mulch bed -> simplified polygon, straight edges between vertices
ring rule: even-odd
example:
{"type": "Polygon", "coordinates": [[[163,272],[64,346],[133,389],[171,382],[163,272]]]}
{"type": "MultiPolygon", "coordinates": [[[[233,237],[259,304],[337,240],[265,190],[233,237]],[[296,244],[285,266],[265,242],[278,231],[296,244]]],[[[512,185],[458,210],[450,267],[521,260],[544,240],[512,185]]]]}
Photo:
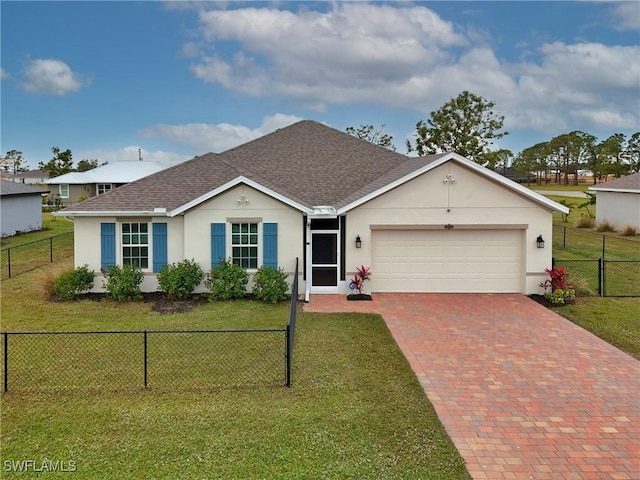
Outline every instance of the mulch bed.
{"type": "MultiPolygon", "coordinates": [[[[162,314],[170,314],[185,313],[189,312],[198,306],[208,301],[207,295],[203,294],[194,294],[185,299],[179,300],[169,300],[162,292],[142,293],[142,301],[145,303],[153,303],[152,311],[162,314]]],[[[105,300],[108,296],[104,293],[87,293],[78,296],[77,300],[87,300],[99,302],[105,300]]]]}

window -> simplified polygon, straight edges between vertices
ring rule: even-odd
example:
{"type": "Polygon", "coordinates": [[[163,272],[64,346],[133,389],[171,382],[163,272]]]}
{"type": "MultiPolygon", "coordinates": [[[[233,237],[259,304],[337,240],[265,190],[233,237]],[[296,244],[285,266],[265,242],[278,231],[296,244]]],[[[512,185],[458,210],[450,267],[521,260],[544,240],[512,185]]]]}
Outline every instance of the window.
{"type": "Polygon", "coordinates": [[[59,185],[60,197],[63,198],[69,198],[69,185],[67,184],[61,184],[59,185]]]}
{"type": "Polygon", "coordinates": [[[109,191],[110,189],[111,191],[112,185],[110,184],[97,184],[97,195],[100,195],[109,191]]]}
{"type": "Polygon", "coordinates": [[[145,269],[149,269],[149,244],[148,223],[122,223],[122,264],[130,264],[145,269]]]}
{"type": "Polygon", "coordinates": [[[258,268],[258,223],[232,223],[232,240],[231,244],[232,250],[232,263],[245,268],[253,269],[258,268]]]}

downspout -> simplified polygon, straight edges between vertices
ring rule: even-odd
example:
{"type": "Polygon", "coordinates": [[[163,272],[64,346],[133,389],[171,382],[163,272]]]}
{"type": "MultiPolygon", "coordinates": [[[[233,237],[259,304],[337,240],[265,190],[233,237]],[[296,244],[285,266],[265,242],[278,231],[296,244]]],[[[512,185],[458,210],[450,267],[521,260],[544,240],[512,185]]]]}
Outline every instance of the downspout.
{"type": "Polygon", "coordinates": [[[311,266],[312,263],[311,258],[311,219],[307,215],[306,230],[306,243],[305,247],[306,251],[306,267],[307,277],[305,283],[305,302],[309,302],[310,298],[310,293],[312,273],[311,266]]]}

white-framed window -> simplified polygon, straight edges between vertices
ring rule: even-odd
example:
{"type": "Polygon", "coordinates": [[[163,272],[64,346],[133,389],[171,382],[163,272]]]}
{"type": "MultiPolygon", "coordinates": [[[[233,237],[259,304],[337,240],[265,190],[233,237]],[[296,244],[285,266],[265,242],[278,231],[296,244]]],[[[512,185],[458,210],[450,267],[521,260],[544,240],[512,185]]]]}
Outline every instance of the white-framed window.
{"type": "Polygon", "coordinates": [[[231,223],[231,258],[233,263],[247,269],[257,269],[259,261],[259,240],[258,223],[254,222],[248,223],[231,223]]]}
{"type": "Polygon", "coordinates": [[[139,267],[144,270],[149,269],[149,224],[141,222],[126,222],[121,224],[122,258],[122,265],[129,264],[139,267]]]}
{"type": "Polygon", "coordinates": [[[97,191],[97,195],[100,195],[105,193],[111,190],[112,188],[112,184],[98,184],[96,185],[97,191]]]}
{"type": "Polygon", "coordinates": [[[67,184],[60,184],[59,187],[60,197],[63,198],[69,198],[69,185],[67,184]]]}

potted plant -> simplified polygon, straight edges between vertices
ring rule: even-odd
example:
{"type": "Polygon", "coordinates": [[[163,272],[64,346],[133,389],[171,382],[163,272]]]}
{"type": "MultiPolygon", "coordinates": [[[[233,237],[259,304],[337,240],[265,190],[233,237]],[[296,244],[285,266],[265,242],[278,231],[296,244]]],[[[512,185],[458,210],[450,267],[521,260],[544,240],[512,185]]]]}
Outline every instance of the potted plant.
{"type": "Polygon", "coordinates": [[[354,291],[358,292],[347,295],[347,300],[372,300],[371,295],[363,293],[364,287],[364,282],[369,279],[371,274],[370,267],[366,267],[363,265],[356,269],[356,273],[349,285],[350,291],[354,291]]]}

